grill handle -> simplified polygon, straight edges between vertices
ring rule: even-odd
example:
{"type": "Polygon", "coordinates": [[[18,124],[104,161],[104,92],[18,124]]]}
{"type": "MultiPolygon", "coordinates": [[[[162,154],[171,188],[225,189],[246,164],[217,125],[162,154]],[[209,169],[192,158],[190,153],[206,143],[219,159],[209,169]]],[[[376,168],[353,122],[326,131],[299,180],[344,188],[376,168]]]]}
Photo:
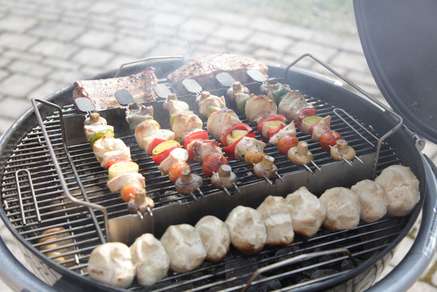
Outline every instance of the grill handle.
{"type": "Polygon", "coordinates": [[[280,261],[266,266],[258,269],[253,273],[242,290],[244,292],[248,290],[252,284],[253,281],[261,274],[277,268],[307,260],[317,257],[333,254],[339,253],[343,253],[350,257],[351,255],[350,251],[346,248],[338,248],[336,249],[328,250],[326,251],[314,252],[300,255],[280,261]]]}
{"type": "MultiPolygon", "coordinates": [[[[40,126],[51,157],[57,173],[64,193],[67,198],[74,203],[83,206],[90,208],[90,212],[95,225],[96,225],[99,237],[103,244],[106,241],[102,233],[98,222],[92,210],[98,210],[102,212],[104,220],[105,227],[107,238],[111,238],[109,233],[110,233],[108,225],[108,216],[107,209],[102,206],[88,201],[84,201],[77,198],[71,195],[60,166],[46,129],[39,109],[37,103],[38,102],[51,106],[55,108],[59,111],[62,129],[63,141],[64,149],[68,159],[70,163],[76,178],[78,178],[77,172],[75,167],[72,161],[65,143],[62,116],[62,109],[57,105],[53,103],[43,100],[39,99],[32,99],[32,104],[38,122],[40,126]]],[[[79,180],[78,182],[85,197],[86,195],[79,180]]]]}
{"type": "Polygon", "coordinates": [[[397,119],[397,124],[377,140],[376,153],[373,168],[373,176],[376,176],[376,172],[382,145],[386,139],[396,132],[399,129],[403,126],[403,119],[400,115],[393,111],[388,107],[363,89],[359,86],[332,68],[327,64],[312,55],[312,54],[307,53],[300,56],[287,66],[284,75],[284,79],[288,81],[288,76],[290,69],[302,60],[306,58],[310,58],[316,63],[320,65],[324,68],[329,72],[347,84],[358,92],[363,96],[370,102],[376,106],[384,112],[389,113],[397,119]]]}
{"type": "Polygon", "coordinates": [[[368,290],[374,292],[380,291],[391,292],[405,291],[412,286],[429,265],[432,259],[436,249],[437,235],[437,170],[428,157],[423,156],[423,163],[425,167],[426,176],[425,180],[427,183],[426,187],[427,191],[422,211],[422,218],[419,232],[413,245],[403,260],[384,278],[368,290]]]}

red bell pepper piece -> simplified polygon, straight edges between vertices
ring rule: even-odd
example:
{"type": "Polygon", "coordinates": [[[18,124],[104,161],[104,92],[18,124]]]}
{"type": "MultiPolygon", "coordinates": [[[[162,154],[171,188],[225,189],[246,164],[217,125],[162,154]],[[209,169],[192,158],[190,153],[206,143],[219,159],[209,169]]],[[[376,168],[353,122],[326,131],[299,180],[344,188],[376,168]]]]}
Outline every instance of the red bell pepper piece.
{"type": "Polygon", "coordinates": [[[204,130],[200,130],[202,131],[196,131],[191,133],[186,136],[185,137],[183,141],[184,148],[188,149],[187,148],[188,146],[192,141],[200,139],[200,140],[204,140],[208,139],[208,132],[204,130]]]}

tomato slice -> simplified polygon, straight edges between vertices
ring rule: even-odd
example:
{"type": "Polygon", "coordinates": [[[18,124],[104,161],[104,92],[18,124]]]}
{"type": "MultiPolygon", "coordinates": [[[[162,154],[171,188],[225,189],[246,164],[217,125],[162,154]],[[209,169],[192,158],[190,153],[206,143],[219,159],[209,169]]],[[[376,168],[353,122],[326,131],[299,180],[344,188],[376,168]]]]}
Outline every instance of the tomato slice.
{"type": "Polygon", "coordinates": [[[328,146],[333,146],[335,145],[337,140],[340,139],[341,139],[341,134],[335,131],[329,131],[323,134],[322,134],[319,141],[322,149],[326,151],[330,150],[330,147],[328,146]]]}
{"type": "Polygon", "coordinates": [[[178,162],[177,162],[172,165],[171,166],[168,174],[170,181],[175,182],[182,174],[183,172],[187,167],[189,170],[190,166],[185,162],[180,161],[178,162]]]}
{"type": "Polygon", "coordinates": [[[169,148],[163,151],[158,154],[152,156],[152,160],[158,165],[166,158],[167,158],[172,150],[178,147],[179,146],[176,146],[169,148]]]}
{"type": "Polygon", "coordinates": [[[268,116],[264,118],[263,118],[258,122],[257,127],[257,131],[261,133],[265,122],[272,121],[280,121],[284,122],[286,121],[286,117],[284,115],[278,114],[273,114],[268,116]]]}
{"type": "Polygon", "coordinates": [[[122,188],[120,194],[121,192],[121,197],[123,201],[128,202],[132,199],[136,198],[135,197],[136,191],[137,190],[135,186],[133,185],[127,185],[122,188]]]}
{"type": "Polygon", "coordinates": [[[226,130],[223,134],[220,139],[221,140],[219,141],[225,145],[229,144],[227,142],[227,136],[233,132],[231,131],[238,130],[244,130],[248,132],[248,134],[252,132],[252,128],[248,125],[244,123],[238,123],[234,125],[226,130]]]}
{"type": "Polygon", "coordinates": [[[277,144],[278,151],[282,154],[287,154],[289,149],[297,145],[298,144],[298,140],[296,136],[285,136],[281,138],[280,138],[277,144]]]}
{"type": "Polygon", "coordinates": [[[183,144],[185,149],[186,147],[186,150],[188,146],[192,141],[200,139],[200,140],[204,140],[208,139],[208,132],[204,130],[199,130],[201,131],[196,131],[189,134],[183,139],[183,144]]]}
{"type": "Polygon", "coordinates": [[[147,154],[151,155],[153,151],[155,148],[156,147],[163,142],[167,140],[165,140],[160,138],[154,138],[149,146],[147,150],[147,154]]]}

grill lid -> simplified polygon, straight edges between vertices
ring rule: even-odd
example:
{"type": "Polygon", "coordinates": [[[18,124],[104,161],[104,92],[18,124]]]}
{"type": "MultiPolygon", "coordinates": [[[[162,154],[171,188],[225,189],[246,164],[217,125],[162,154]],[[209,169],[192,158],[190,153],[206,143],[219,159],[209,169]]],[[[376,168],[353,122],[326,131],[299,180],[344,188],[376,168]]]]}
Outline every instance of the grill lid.
{"type": "Polygon", "coordinates": [[[409,1],[387,0],[368,1],[364,0],[354,0],[354,7],[359,34],[366,59],[375,80],[383,95],[395,111],[402,115],[407,126],[419,134],[437,144],[437,60],[434,56],[437,48],[437,36],[435,29],[437,22],[435,15],[437,8],[437,2],[432,0],[409,1]]]}

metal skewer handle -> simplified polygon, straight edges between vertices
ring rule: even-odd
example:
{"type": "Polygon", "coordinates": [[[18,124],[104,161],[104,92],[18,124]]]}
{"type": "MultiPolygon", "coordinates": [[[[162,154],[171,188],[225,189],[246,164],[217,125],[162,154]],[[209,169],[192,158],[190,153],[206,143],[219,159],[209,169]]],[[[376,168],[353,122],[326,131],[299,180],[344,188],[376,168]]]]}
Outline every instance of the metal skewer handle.
{"type": "Polygon", "coordinates": [[[305,58],[309,58],[323,67],[332,74],[347,84],[361,94],[365,98],[370,102],[379,108],[384,112],[387,112],[393,116],[398,120],[397,124],[388,131],[381,137],[377,139],[376,152],[373,168],[373,176],[375,176],[381,150],[382,145],[384,141],[402,127],[403,123],[403,118],[388,107],[359,86],[339,73],[328,65],[322,61],[312,55],[307,53],[299,57],[287,66],[285,71],[284,76],[285,81],[287,81],[289,72],[292,67],[305,58]]]}
{"type": "Polygon", "coordinates": [[[104,221],[107,238],[110,238],[110,234],[108,222],[108,213],[106,208],[100,205],[88,201],[85,189],[83,187],[76,169],[66,146],[64,137],[65,131],[62,116],[62,108],[54,103],[39,99],[33,99],[31,100],[37,120],[41,128],[48,150],[57,173],[65,196],[75,204],[88,207],[92,218],[102,244],[106,242],[96,217],[93,210],[98,210],[102,212],[104,221]],[[85,198],[87,201],[80,200],[71,194],[64,176],[45,126],[38,106],[37,102],[53,107],[58,110],[62,129],[63,146],[69,162],[72,168],[75,177],[85,198]]]}

